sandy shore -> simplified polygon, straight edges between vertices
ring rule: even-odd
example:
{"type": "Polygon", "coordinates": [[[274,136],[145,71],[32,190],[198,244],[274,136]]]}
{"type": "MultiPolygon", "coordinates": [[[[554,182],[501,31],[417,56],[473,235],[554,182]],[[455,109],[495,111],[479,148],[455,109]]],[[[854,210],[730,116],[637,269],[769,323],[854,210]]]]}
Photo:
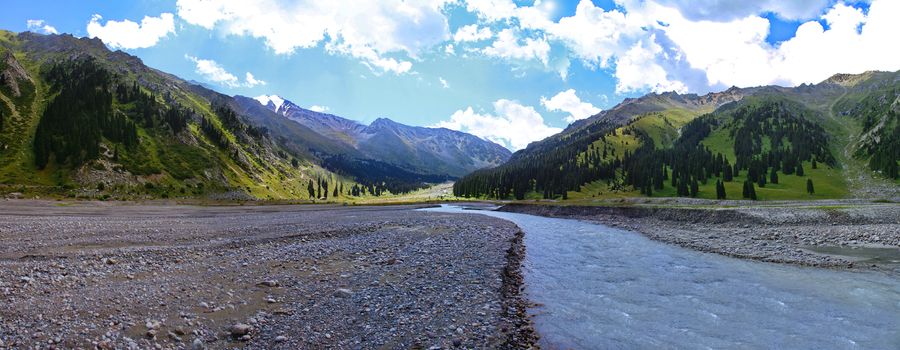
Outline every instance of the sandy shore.
{"type": "Polygon", "coordinates": [[[841,202],[830,201],[826,203],[782,203],[764,206],[700,207],[711,203],[692,203],[694,207],[639,205],[615,206],[570,206],[527,204],[507,204],[499,210],[546,216],[586,220],[637,231],[652,239],[692,249],[735,257],[772,262],[836,268],[869,268],[896,271],[900,266],[893,264],[882,264],[848,256],[818,253],[816,247],[876,247],[900,250],[900,205],[891,203],[841,202]]]}
{"type": "Polygon", "coordinates": [[[457,215],[417,212],[411,206],[381,207],[274,206],[248,207],[211,207],[12,201],[0,203],[0,303],[0,348],[286,348],[360,348],[526,348],[535,339],[520,292],[522,280],[519,268],[524,251],[519,228],[508,222],[479,215],[457,215]]]}

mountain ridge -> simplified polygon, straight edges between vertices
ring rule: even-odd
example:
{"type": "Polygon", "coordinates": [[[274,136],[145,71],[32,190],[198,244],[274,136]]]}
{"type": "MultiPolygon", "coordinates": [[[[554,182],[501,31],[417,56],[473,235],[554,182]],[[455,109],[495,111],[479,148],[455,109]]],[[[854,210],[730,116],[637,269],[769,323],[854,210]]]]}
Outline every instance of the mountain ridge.
{"type": "Polygon", "coordinates": [[[309,128],[324,136],[352,147],[365,157],[394,164],[412,172],[430,175],[445,175],[452,178],[459,177],[478,169],[500,165],[511,155],[510,151],[497,144],[463,132],[448,129],[405,125],[384,117],[377,118],[368,125],[332,114],[305,109],[278,95],[264,95],[253,99],[275,113],[309,128]]]}
{"type": "MultiPolygon", "coordinates": [[[[675,179],[668,189],[659,187],[666,176],[661,169],[683,169],[672,157],[672,148],[684,135],[682,129],[701,116],[712,115],[709,126],[693,125],[700,130],[710,127],[710,133],[696,133],[693,140],[682,144],[696,146],[698,142],[731,162],[735,162],[734,151],[749,152],[735,170],[772,169],[782,165],[784,158],[790,163],[802,161],[807,168],[818,157],[829,157],[822,153],[813,154],[792,149],[793,141],[805,146],[810,141],[821,147],[821,139],[797,139],[781,145],[768,145],[769,140],[775,138],[785,140],[780,133],[791,131],[772,128],[776,117],[825,135],[828,150],[838,161],[814,172],[817,182],[826,182],[817,196],[828,198],[851,196],[896,196],[899,188],[897,175],[900,129],[897,115],[900,110],[900,72],[866,72],[859,74],[837,74],[817,84],[806,84],[795,87],[766,86],[743,88],[732,87],[723,91],[704,94],[653,93],[625,100],[614,107],[572,124],[557,134],[536,142],[515,153],[507,163],[497,168],[475,172],[455,183],[455,191],[457,195],[497,198],[550,198],[647,195],[651,193],[674,196],[687,194],[714,198],[708,183],[709,171],[718,170],[722,175],[722,166],[709,167],[703,172],[683,170],[684,181],[701,181],[696,191],[674,193],[675,179]],[[628,162],[658,167],[659,173],[642,173],[628,162]],[[747,117],[756,120],[753,128],[747,129],[740,126],[747,117]],[[749,108],[746,113],[730,114],[724,111],[736,108],[749,108]],[[742,142],[750,142],[751,148],[736,144],[740,135],[742,142]],[[777,157],[752,164],[749,159],[777,157]],[[637,154],[645,153],[642,161],[637,154]],[[803,107],[788,107],[796,103],[803,107]],[[748,134],[735,135],[740,130],[748,134]],[[646,160],[648,155],[658,160],[646,160]]],[[[796,183],[791,166],[785,168],[790,189],[784,183],[762,189],[760,197],[794,199],[808,197],[805,186],[796,183]]],[[[708,155],[684,151],[681,155],[706,159],[708,155]]],[[[732,192],[734,185],[729,181],[726,192],[732,192]]]]}

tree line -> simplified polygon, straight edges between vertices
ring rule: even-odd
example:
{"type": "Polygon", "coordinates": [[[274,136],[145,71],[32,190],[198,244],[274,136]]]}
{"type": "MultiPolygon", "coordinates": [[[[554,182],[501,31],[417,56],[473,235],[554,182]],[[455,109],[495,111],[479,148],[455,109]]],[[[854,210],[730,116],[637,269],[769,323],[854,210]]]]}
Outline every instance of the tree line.
{"type": "Polygon", "coordinates": [[[806,119],[806,111],[789,101],[767,101],[763,103],[736,105],[725,111],[696,118],[682,127],[680,136],[670,148],[657,148],[652,138],[642,130],[631,126],[618,131],[612,125],[596,139],[581,138],[576,134],[564,136],[557,140],[552,139],[540,150],[528,150],[527,154],[516,154],[510,162],[496,168],[479,170],[454,183],[454,194],[463,197],[511,198],[522,199],[530,192],[542,193],[543,198],[567,198],[567,191],[577,191],[586,183],[603,180],[614,190],[635,189],[648,196],[668,186],[674,187],[678,196],[697,196],[701,184],[706,185],[711,179],[716,178],[717,198],[726,198],[724,184],[743,174],[747,174],[743,198],[756,199],[755,187],[778,182],[778,173],[804,176],[803,161],[810,161],[815,168],[819,161],[832,166],[835,161],[827,146],[827,135],[822,128],[806,119]],[[736,159],[730,160],[720,152],[713,152],[701,142],[713,132],[726,126],[734,140],[733,149],[736,159]],[[608,149],[608,137],[617,136],[617,132],[633,136],[640,144],[634,151],[616,154],[614,149],[608,149]],[[765,148],[764,142],[771,142],[765,148]]]}

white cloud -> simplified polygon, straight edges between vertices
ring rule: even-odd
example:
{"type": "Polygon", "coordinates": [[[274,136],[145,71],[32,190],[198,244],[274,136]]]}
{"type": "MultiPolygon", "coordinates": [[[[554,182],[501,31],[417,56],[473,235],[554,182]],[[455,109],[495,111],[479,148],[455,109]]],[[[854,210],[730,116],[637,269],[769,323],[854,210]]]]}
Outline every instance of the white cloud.
{"type": "Polygon", "coordinates": [[[542,38],[525,38],[524,44],[520,44],[520,40],[512,29],[507,28],[502,30],[498,33],[497,38],[491,46],[485,47],[482,51],[485,55],[509,59],[527,60],[536,59],[542,62],[545,66],[548,64],[550,47],[546,39],[542,38]]]}
{"type": "Polygon", "coordinates": [[[447,55],[455,55],[455,48],[453,44],[448,44],[445,46],[445,50],[444,50],[447,55]]]}
{"type": "Polygon", "coordinates": [[[38,33],[45,34],[59,34],[56,28],[50,25],[43,20],[39,19],[30,19],[26,21],[28,30],[38,33]]]}
{"type": "Polygon", "coordinates": [[[263,85],[263,86],[267,84],[265,81],[256,79],[255,78],[252,73],[248,72],[245,75],[245,85],[248,87],[254,87],[258,85],[263,85]]]}
{"type": "Polygon", "coordinates": [[[450,87],[447,81],[442,77],[438,77],[440,84],[441,82],[442,87],[446,89],[450,87]]]}
{"type": "Polygon", "coordinates": [[[245,76],[245,81],[242,83],[238,77],[228,71],[214,60],[202,59],[185,54],[185,58],[195,63],[195,72],[207,80],[230,88],[245,87],[251,88],[260,85],[266,85],[266,82],[255,78],[252,73],[247,72],[245,76]]]}
{"type": "Polygon", "coordinates": [[[696,21],[702,20],[727,21],[767,12],[774,13],[783,19],[794,20],[810,19],[820,15],[829,4],[831,0],[795,0],[791,1],[777,0],[735,1],[707,0],[658,0],[660,4],[677,8],[686,18],[696,21]]]}
{"type": "Polygon", "coordinates": [[[330,108],[326,106],[314,105],[313,105],[308,108],[308,109],[315,112],[324,113],[329,111],[331,109],[330,108]]]}
{"type": "Polygon", "coordinates": [[[87,30],[89,37],[94,37],[99,38],[112,48],[130,49],[145,48],[151,47],[157,44],[159,40],[167,36],[171,33],[175,33],[174,18],[173,14],[169,13],[163,13],[158,17],[154,17],[146,16],[142,19],[140,24],[128,20],[118,21],[111,20],[107,21],[105,25],[100,23],[103,17],[97,14],[93,15],[87,26],[87,30]]]}
{"type": "Polygon", "coordinates": [[[560,111],[570,114],[565,119],[569,124],[577,120],[584,119],[601,112],[600,109],[587,102],[582,101],[576,94],[575,89],[568,89],[557,94],[549,99],[541,96],[541,103],[547,110],[553,112],[560,111]]]}
{"type": "Polygon", "coordinates": [[[477,113],[470,106],[464,110],[458,110],[451,115],[449,120],[438,123],[435,127],[440,127],[467,132],[492,141],[511,149],[516,150],[524,148],[531,142],[543,139],[559,132],[563,129],[551,127],[545,124],[542,116],[532,106],[525,106],[511,100],[501,99],[492,103],[496,114],[477,113]]]}
{"type": "Polygon", "coordinates": [[[327,52],[346,55],[359,59],[375,72],[408,73],[420,52],[443,42],[450,38],[447,18],[441,10],[448,0],[425,0],[412,2],[403,0],[367,1],[344,0],[287,2],[275,0],[265,0],[250,2],[242,0],[177,0],[178,15],[187,22],[209,29],[217,28],[229,35],[245,35],[264,39],[268,47],[278,54],[291,54],[297,49],[312,48],[324,42],[327,52]]]}
{"type": "MultiPolygon", "coordinates": [[[[705,92],[731,86],[751,86],[772,84],[795,85],[818,82],[836,73],[859,73],[868,70],[900,71],[900,46],[896,45],[896,33],[900,33],[900,0],[872,0],[866,12],[842,1],[814,0],[793,1],[767,0],[741,2],[714,0],[618,0],[616,8],[608,11],[596,6],[589,0],[581,0],[574,14],[554,21],[547,15],[546,4],[536,1],[534,6],[518,6],[510,0],[467,0],[467,8],[484,21],[508,25],[501,33],[490,53],[500,57],[522,57],[539,55],[541,50],[524,51],[513,33],[525,32],[545,40],[563,43],[572,57],[579,59],[586,67],[609,69],[616,79],[616,92],[653,91],[705,92]],[[775,45],[766,42],[771,24],[764,16],[768,12],[789,20],[810,20],[800,26],[794,37],[775,45]]],[[[567,72],[558,70],[564,80],[567,72]]]]}
{"type": "Polygon", "coordinates": [[[480,27],[477,25],[473,24],[471,25],[467,25],[459,28],[455,34],[454,33],[453,40],[456,42],[471,42],[485,40],[491,38],[493,34],[489,27],[480,27]]]}

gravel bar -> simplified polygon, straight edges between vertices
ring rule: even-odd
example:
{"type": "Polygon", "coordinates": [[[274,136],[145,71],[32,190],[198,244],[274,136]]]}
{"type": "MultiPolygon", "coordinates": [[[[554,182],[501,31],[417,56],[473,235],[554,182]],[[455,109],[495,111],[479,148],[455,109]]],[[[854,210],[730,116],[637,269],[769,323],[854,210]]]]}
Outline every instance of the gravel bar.
{"type": "Polygon", "coordinates": [[[524,254],[520,230],[513,223],[480,215],[416,212],[412,206],[359,207],[309,206],[214,207],[23,201],[0,202],[0,348],[41,349],[59,348],[110,349],[212,349],[235,348],[272,349],[379,349],[530,348],[536,339],[522,295],[521,259],[524,254]]]}

